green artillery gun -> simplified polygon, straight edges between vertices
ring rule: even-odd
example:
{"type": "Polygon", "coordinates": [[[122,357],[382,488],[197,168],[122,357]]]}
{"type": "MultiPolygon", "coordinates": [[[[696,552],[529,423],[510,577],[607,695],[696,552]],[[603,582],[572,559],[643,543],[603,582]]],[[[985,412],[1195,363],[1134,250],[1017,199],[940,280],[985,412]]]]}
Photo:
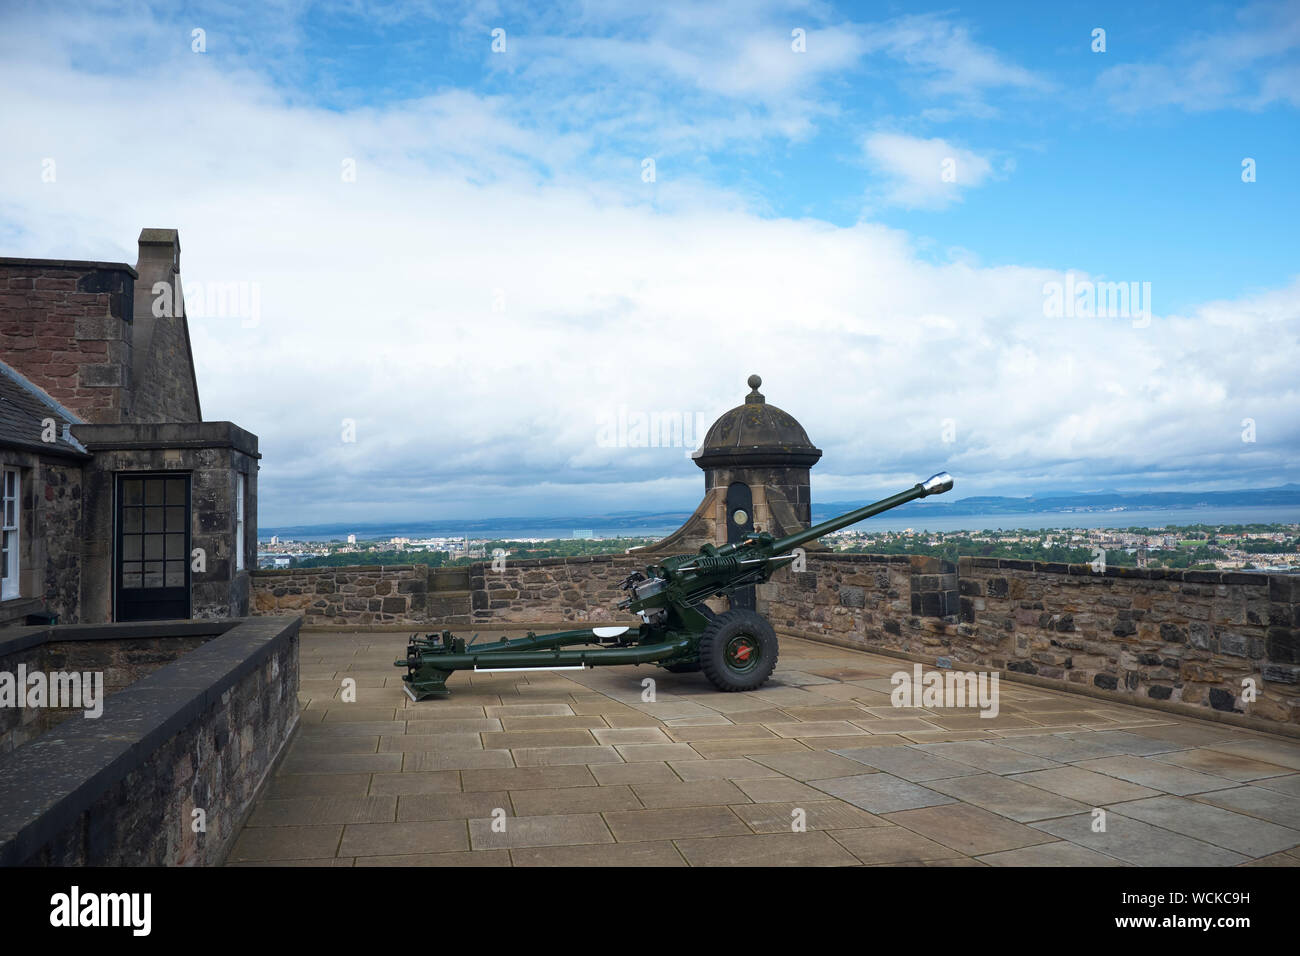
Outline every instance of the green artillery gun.
{"type": "Polygon", "coordinates": [[[912,488],[791,535],[776,539],[766,532],[746,535],[742,541],[719,547],[706,543],[697,554],[675,555],[628,576],[620,587],[630,595],[617,606],[640,616],[641,626],[598,626],[541,635],[528,632],[525,637],[469,646],[450,632],[411,637],[405,658],[394,665],[407,668],[403,687],[413,700],[449,696],[445,681],[456,669],[483,672],[542,670],[579,670],[587,667],[653,663],[672,672],[700,671],[721,691],[744,691],[759,688],[773,672],[779,652],[774,628],[757,612],[739,608],[716,614],[703,602],[770,579],[773,573],[797,558],[796,549],[818,538],[915,499],[946,492],[953,487],[953,478],[942,472],[912,488]],[[559,650],[585,644],[587,649],[559,650]]]}

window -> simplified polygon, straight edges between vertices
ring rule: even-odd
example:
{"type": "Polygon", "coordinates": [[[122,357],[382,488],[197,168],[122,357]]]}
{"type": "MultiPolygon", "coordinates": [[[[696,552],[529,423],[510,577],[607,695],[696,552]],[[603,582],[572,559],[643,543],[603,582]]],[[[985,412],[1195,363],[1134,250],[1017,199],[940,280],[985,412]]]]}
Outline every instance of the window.
{"type": "Polygon", "coordinates": [[[20,477],[17,469],[5,468],[0,482],[2,521],[0,528],[0,599],[6,600],[19,597],[19,555],[20,477]]]}
{"type": "Polygon", "coordinates": [[[121,480],[122,522],[120,537],[121,584],[123,588],[146,589],[184,587],[186,583],[186,537],[188,521],[188,488],[186,478],[141,477],[121,480]]]}
{"type": "Polygon", "coordinates": [[[236,499],[235,503],[236,513],[235,570],[243,570],[245,566],[244,549],[244,514],[245,476],[242,472],[236,474],[236,499]]]}

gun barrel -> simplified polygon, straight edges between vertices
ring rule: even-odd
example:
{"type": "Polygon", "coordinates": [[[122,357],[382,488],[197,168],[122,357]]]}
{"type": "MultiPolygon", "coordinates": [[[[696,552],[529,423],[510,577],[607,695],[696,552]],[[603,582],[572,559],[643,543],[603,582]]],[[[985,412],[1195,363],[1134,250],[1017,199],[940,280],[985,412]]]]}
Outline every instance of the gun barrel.
{"type": "Polygon", "coordinates": [[[892,509],[912,500],[946,492],[953,487],[953,479],[945,472],[941,472],[907,490],[774,541],[772,547],[774,553],[784,553],[823,536],[885,511],[892,509]]]}

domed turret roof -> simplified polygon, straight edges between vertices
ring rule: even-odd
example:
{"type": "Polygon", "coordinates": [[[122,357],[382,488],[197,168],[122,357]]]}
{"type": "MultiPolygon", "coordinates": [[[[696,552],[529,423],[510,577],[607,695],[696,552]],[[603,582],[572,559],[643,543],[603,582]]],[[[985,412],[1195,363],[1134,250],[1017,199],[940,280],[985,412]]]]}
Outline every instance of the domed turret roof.
{"type": "Polygon", "coordinates": [[[778,407],[769,404],[757,388],[763,383],[759,375],[751,375],[748,380],[751,390],[744,403],[724,413],[710,428],[699,450],[692,454],[696,464],[703,469],[722,466],[756,467],[811,466],[822,456],[822,451],[813,446],[804,429],[794,417],[778,407]]]}

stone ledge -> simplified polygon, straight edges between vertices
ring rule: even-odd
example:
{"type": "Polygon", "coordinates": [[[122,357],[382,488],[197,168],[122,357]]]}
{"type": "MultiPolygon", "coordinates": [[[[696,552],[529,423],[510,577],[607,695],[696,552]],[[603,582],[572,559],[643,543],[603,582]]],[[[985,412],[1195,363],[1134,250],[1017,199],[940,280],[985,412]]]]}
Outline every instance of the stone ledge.
{"type": "Polygon", "coordinates": [[[45,269],[65,269],[75,271],[109,270],[125,272],[135,279],[139,277],[135,268],[125,263],[115,262],[88,261],[64,259],[49,259],[0,257],[0,269],[4,268],[33,266],[45,269]]]}
{"type": "MultiPolygon", "coordinates": [[[[112,696],[112,710],[97,720],[67,721],[0,760],[0,866],[16,865],[28,860],[78,821],[116,783],[150,763],[155,752],[210,709],[221,705],[224,694],[261,666],[286,643],[296,639],[301,623],[295,616],[192,623],[224,630],[223,634],[112,696]]],[[[97,626],[119,630],[119,638],[139,625],[118,624],[97,626]]],[[[66,640],[58,628],[44,628],[48,641],[66,640]]],[[[93,631],[96,626],[74,628],[80,632],[93,631]]],[[[149,622],[155,628],[169,622],[149,622]]]]}

